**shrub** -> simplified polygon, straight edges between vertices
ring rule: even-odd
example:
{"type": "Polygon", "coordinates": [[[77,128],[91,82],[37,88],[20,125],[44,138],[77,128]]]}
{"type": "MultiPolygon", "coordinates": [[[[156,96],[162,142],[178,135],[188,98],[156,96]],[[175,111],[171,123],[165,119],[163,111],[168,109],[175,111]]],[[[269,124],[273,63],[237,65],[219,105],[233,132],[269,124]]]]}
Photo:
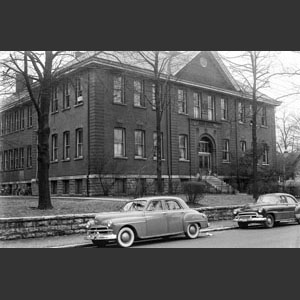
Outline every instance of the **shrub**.
{"type": "Polygon", "coordinates": [[[203,199],[204,194],[206,191],[206,184],[203,182],[199,182],[189,181],[183,184],[183,190],[189,203],[197,203],[202,197],[203,199]]]}

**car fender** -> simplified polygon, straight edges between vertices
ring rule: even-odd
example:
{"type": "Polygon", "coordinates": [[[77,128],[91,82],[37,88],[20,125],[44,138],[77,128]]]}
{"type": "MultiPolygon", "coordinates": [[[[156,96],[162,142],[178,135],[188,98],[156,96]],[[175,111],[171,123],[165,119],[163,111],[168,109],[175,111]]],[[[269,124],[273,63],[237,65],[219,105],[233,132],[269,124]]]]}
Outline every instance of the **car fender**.
{"type": "Polygon", "coordinates": [[[194,212],[189,212],[185,214],[183,219],[184,225],[184,231],[186,231],[188,225],[192,223],[196,223],[199,224],[200,227],[207,227],[207,218],[203,216],[205,215],[201,213],[200,213],[196,211],[194,212]]]}
{"type": "Polygon", "coordinates": [[[119,230],[124,227],[127,226],[132,228],[135,232],[138,238],[142,237],[146,235],[146,223],[145,218],[138,217],[136,218],[131,218],[129,222],[128,219],[125,218],[115,219],[112,220],[112,227],[115,234],[118,234],[119,230]]]}
{"type": "Polygon", "coordinates": [[[300,204],[298,204],[295,208],[295,217],[298,219],[300,219],[300,204]]]}

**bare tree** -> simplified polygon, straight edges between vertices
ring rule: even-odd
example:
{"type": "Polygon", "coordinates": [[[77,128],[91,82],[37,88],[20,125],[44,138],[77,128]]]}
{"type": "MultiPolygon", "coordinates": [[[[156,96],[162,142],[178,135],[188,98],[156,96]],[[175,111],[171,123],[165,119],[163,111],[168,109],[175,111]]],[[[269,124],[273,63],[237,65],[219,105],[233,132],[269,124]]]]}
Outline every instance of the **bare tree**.
{"type": "Polygon", "coordinates": [[[258,177],[257,173],[258,153],[257,130],[257,118],[259,107],[257,103],[265,97],[262,91],[269,86],[271,77],[275,75],[271,73],[271,64],[274,53],[261,51],[246,51],[242,53],[235,53],[233,57],[226,57],[222,54],[222,58],[228,63],[233,75],[241,81],[240,87],[242,92],[243,93],[252,100],[252,139],[253,159],[252,163],[253,171],[253,195],[254,199],[258,199],[258,177]]]}
{"type": "Polygon", "coordinates": [[[12,92],[12,87],[15,82],[16,76],[22,79],[37,115],[38,129],[37,127],[38,150],[38,172],[37,176],[38,180],[39,199],[38,204],[39,209],[52,209],[49,187],[49,166],[50,162],[49,151],[49,137],[50,133],[49,120],[49,115],[53,84],[59,77],[59,71],[61,66],[65,64],[66,60],[70,61],[70,52],[64,51],[15,51],[9,52],[7,57],[0,62],[2,71],[2,79],[7,94],[12,92]]]}

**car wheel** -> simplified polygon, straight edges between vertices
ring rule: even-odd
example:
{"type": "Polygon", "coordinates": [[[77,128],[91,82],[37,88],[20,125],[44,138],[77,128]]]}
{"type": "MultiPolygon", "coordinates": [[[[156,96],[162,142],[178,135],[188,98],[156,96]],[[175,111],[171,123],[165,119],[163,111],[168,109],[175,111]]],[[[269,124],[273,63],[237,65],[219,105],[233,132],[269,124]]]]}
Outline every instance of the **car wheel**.
{"type": "Polygon", "coordinates": [[[273,215],[269,214],[266,216],[265,226],[266,228],[270,228],[274,227],[275,222],[274,219],[273,215]]]}
{"type": "Polygon", "coordinates": [[[135,239],[135,234],[133,230],[131,228],[127,227],[122,227],[118,233],[117,238],[117,242],[120,247],[127,248],[131,247],[135,239]]]}
{"type": "Polygon", "coordinates": [[[105,247],[107,243],[106,241],[94,240],[92,240],[93,244],[98,247],[105,247]]]}
{"type": "Polygon", "coordinates": [[[295,220],[299,223],[297,224],[300,224],[300,218],[295,220]]]}
{"type": "Polygon", "coordinates": [[[192,223],[188,225],[187,228],[185,235],[190,239],[194,239],[198,237],[199,235],[199,231],[200,229],[198,224],[196,223],[192,223]]]}
{"type": "Polygon", "coordinates": [[[248,228],[248,223],[238,222],[238,224],[239,228],[244,229],[248,228]]]}

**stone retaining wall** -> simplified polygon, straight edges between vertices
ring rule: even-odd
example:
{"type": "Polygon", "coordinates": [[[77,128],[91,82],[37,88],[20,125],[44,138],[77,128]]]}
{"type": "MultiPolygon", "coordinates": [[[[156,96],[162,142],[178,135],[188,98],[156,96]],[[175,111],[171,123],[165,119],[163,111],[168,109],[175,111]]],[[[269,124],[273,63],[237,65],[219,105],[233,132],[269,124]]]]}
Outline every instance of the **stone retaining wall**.
{"type": "MultiPolygon", "coordinates": [[[[52,236],[69,235],[87,232],[85,226],[87,222],[95,217],[95,214],[78,214],[74,215],[48,216],[37,217],[15,218],[0,218],[0,240],[24,239],[29,238],[34,238],[52,236]]],[[[196,209],[201,212],[205,213],[208,217],[209,221],[226,220],[233,219],[233,210],[242,206],[227,206],[225,207],[208,207],[196,209]]]]}

